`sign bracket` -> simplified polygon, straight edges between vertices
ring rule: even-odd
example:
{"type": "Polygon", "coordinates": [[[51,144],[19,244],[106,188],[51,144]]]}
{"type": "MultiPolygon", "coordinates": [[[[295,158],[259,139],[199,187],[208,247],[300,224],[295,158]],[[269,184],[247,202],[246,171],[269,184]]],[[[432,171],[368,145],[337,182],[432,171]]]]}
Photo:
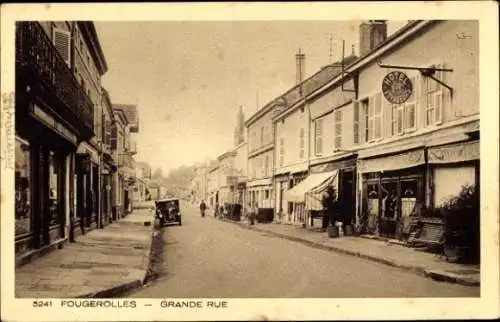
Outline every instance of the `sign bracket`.
{"type": "Polygon", "coordinates": [[[409,70],[417,70],[423,75],[428,77],[432,79],[441,85],[445,87],[453,94],[453,88],[433,76],[434,73],[439,71],[444,72],[453,72],[453,69],[444,68],[428,67],[422,67],[406,66],[390,65],[384,64],[379,60],[378,62],[377,60],[377,65],[382,68],[398,69],[409,70]]]}

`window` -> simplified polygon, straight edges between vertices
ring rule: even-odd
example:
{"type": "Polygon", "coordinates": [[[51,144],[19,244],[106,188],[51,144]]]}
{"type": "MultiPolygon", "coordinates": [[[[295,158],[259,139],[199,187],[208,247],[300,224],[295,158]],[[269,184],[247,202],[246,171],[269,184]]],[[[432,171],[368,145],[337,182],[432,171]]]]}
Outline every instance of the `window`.
{"type": "Polygon", "coordinates": [[[335,138],[334,145],[336,149],[340,149],[342,146],[342,111],[340,110],[336,110],[335,113],[335,138]]]}
{"type": "MultiPolygon", "coordinates": [[[[437,82],[429,77],[424,77],[424,83],[426,94],[425,122],[425,126],[436,125],[441,124],[443,120],[442,118],[443,110],[443,92],[442,85],[437,82]]],[[[436,71],[433,76],[437,79],[444,81],[444,73],[440,71],[436,71]]],[[[442,68],[445,66],[443,64],[434,66],[437,68],[442,68]]]]}
{"type": "Polygon", "coordinates": [[[354,102],[353,106],[354,114],[353,119],[354,117],[353,128],[353,143],[355,144],[359,144],[360,124],[359,125],[360,117],[359,104],[358,102],[354,102]]]}
{"type": "Polygon", "coordinates": [[[285,154],[284,145],[284,138],[282,138],[284,137],[280,138],[280,166],[283,166],[284,164],[284,152],[285,154]]]}
{"type": "Polygon", "coordinates": [[[400,135],[404,133],[412,131],[416,129],[416,112],[418,104],[418,99],[420,91],[419,83],[421,78],[417,77],[411,77],[410,79],[413,85],[413,91],[411,95],[407,101],[403,104],[393,105],[391,109],[392,110],[391,121],[391,135],[400,135]]]}
{"type": "Polygon", "coordinates": [[[53,42],[60,56],[69,67],[70,65],[70,58],[71,60],[70,50],[71,36],[70,32],[63,29],[58,28],[54,28],[53,31],[53,42]]]}
{"type": "Polygon", "coordinates": [[[31,212],[31,191],[32,187],[31,185],[30,152],[30,145],[16,136],[15,143],[15,235],[17,236],[33,232],[33,226],[31,212]]]}
{"type": "Polygon", "coordinates": [[[364,134],[363,136],[364,142],[368,142],[369,140],[370,135],[369,130],[369,120],[370,122],[369,113],[369,101],[368,99],[364,99],[361,103],[363,116],[364,134]]]}
{"type": "Polygon", "coordinates": [[[315,122],[315,154],[317,155],[321,155],[322,153],[322,144],[323,124],[323,119],[317,119],[315,122]]]}
{"type": "Polygon", "coordinates": [[[305,150],[304,152],[305,146],[305,132],[304,128],[301,128],[299,132],[299,158],[302,159],[304,158],[305,150]]]}
{"type": "Polygon", "coordinates": [[[366,99],[362,101],[363,111],[365,118],[365,143],[382,137],[382,108],[381,93],[377,93],[377,94],[366,99]]]}

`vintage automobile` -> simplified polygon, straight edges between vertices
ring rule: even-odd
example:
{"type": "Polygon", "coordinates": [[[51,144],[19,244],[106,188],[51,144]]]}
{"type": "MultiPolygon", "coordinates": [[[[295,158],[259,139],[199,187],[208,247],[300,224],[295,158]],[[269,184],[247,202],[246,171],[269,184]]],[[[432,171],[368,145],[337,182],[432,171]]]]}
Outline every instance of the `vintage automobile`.
{"type": "Polygon", "coordinates": [[[169,198],[165,199],[157,200],[156,199],[155,204],[156,209],[155,216],[160,222],[162,226],[169,224],[175,224],[182,225],[182,218],[179,203],[179,199],[173,198],[169,198]]]}

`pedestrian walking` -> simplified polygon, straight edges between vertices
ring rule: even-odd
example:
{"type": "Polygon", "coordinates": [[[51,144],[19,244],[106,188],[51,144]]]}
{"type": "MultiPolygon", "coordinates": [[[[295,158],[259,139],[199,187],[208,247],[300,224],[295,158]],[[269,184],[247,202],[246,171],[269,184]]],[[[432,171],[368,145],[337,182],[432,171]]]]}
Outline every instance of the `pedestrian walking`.
{"type": "Polygon", "coordinates": [[[203,199],[200,204],[200,208],[201,216],[204,217],[205,215],[206,207],[206,205],[203,199]]]}
{"type": "Polygon", "coordinates": [[[218,216],[219,209],[219,205],[218,200],[215,204],[214,211],[214,217],[217,218],[218,216]]]}
{"type": "Polygon", "coordinates": [[[256,202],[254,202],[251,206],[249,217],[250,223],[250,225],[254,225],[255,224],[255,220],[257,216],[258,210],[258,203],[256,202]]]}

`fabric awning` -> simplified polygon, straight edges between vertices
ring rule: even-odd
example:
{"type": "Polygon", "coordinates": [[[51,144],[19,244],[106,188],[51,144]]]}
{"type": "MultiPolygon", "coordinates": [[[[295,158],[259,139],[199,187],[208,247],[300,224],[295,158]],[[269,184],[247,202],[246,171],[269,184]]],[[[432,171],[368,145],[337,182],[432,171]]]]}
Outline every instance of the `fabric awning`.
{"type": "Polygon", "coordinates": [[[289,202],[300,203],[304,203],[306,199],[306,194],[312,193],[316,193],[325,189],[333,179],[337,177],[338,170],[328,172],[310,174],[308,177],[291,189],[287,191],[287,199],[289,202]]]}

